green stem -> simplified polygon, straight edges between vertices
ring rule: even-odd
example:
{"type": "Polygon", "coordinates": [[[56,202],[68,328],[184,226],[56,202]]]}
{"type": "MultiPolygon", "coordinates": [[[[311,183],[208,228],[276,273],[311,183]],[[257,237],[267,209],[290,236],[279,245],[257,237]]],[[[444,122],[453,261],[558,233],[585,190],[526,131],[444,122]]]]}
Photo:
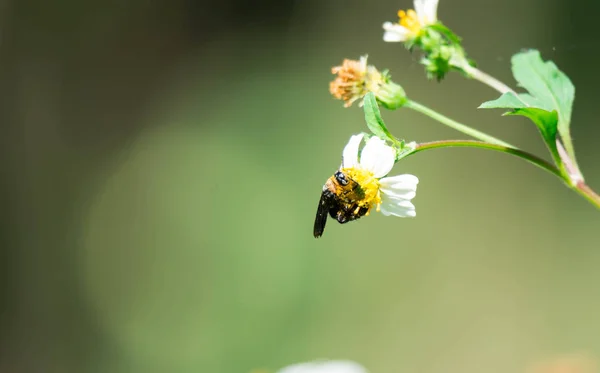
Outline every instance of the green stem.
{"type": "Polygon", "coordinates": [[[567,174],[565,176],[558,168],[545,160],[522,150],[510,147],[478,141],[466,140],[445,140],[443,141],[437,141],[418,144],[414,150],[406,156],[408,156],[426,150],[433,149],[455,147],[465,147],[478,148],[497,151],[513,155],[523,159],[544,170],[554,175],[563,181],[568,187],[576,192],[600,210],[600,196],[595,192],[586,184],[582,180],[573,186],[567,174]]]}
{"type": "Polygon", "coordinates": [[[561,139],[566,151],[573,163],[577,166],[577,160],[576,162],[575,152],[570,132],[570,130],[567,126],[567,128],[563,130],[563,133],[561,133],[561,139]]]}
{"type": "Polygon", "coordinates": [[[599,209],[600,209],[600,195],[599,195],[583,182],[581,182],[571,188],[574,190],[583,197],[589,202],[591,203],[599,209]]]}
{"type": "Polygon", "coordinates": [[[447,117],[423,105],[408,99],[404,106],[428,116],[433,119],[438,121],[447,126],[486,143],[491,143],[510,148],[515,148],[515,147],[501,140],[465,125],[447,117]]]}
{"type": "Polygon", "coordinates": [[[498,91],[502,94],[509,92],[515,93],[514,90],[507,85],[497,79],[478,69],[470,65],[466,61],[462,64],[459,65],[467,75],[473,79],[477,80],[485,84],[498,91]]]}
{"type": "Polygon", "coordinates": [[[512,147],[471,140],[444,140],[418,144],[413,152],[408,155],[411,155],[426,150],[439,148],[458,147],[464,147],[479,148],[498,151],[513,155],[521,158],[547,171],[568,183],[568,182],[557,168],[549,162],[534,155],[512,147]]]}

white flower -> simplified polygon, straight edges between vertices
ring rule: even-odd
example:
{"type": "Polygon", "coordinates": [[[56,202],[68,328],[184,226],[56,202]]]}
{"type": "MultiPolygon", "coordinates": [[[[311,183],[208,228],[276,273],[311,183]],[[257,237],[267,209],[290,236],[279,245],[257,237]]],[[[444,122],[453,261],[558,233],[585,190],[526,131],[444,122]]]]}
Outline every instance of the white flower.
{"type": "Polygon", "coordinates": [[[384,140],[374,136],[368,140],[359,155],[359,150],[364,134],[352,136],[343,151],[343,158],[341,171],[353,180],[358,183],[364,193],[364,197],[357,202],[358,206],[369,209],[375,206],[377,211],[381,211],[386,216],[392,215],[400,217],[416,217],[415,207],[410,201],[415,197],[418,180],[416,176],[407,174],[389,177],[384,177],[390,172],[394,165],[396,157],[396,150],[386,144],[384,140]]]}
{"type": "Polygon", "coordinates": [[[386,22],[382,25],[385,31],[383,39],[387,42],[402,42],[416,38],[419,34],[422,28],[433,24],[437,22],[437,8],[439,0],[414,0],[414,10],[410,9],[406,11],[402,10],[398,11],[399,23],[386,22]]]}
{"type": "Polygon", "coordinates": [[[296,364],[283,368],[276,373],[367,373],[366,369],[354,362],[350,361],[315,361],[317,362],[312,362],[296,364]]]}

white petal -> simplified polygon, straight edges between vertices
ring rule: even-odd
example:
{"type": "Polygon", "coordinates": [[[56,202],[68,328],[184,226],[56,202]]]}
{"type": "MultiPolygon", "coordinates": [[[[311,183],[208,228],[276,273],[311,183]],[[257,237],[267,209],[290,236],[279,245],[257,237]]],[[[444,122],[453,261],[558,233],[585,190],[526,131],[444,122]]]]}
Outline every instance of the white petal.
{"type": "Polygon", "coordinates": [[[409,39],[412,34],[407,28],[398,24],[394,24],[390,22],[386,22],[382,25],[385,31],[383,38],[384,42],[403,42],[409,39]]]}
{"type": "Polygon", "coordinates": [[[382,193],[382,198],[390,198],[400,200],[410,200],[415,197],[418,182],[418,178],[416,176],[407,174],[391,177],[387,177],[380,180],[380,189],[382,193]]]}
{"type": "Polygon", "coordinates": [[[325,361],[321,362],[313,362],[296,364],[283,368],[276,373],[367,373],[366,369],[355,362],[349,361],[325,361]]]}
{"type": "Polygon", "coordinates": [[[396,199],[384,194],[382,197],[381,210],[382,214],[386,216],[393,215],[399,217],[415,217],[416,215],[415,207],[410,201],[402,199],[396,199]]]}
{"type": "Polygon", "coordinates": [[[414,9],[416,13],[419,20],[419,23],[423,24],[422,19],[421,19],[425,12],[425,0],[414,0],[413,5],[414,3],[414,9]]]}
{"type": "Polygon", "coordinates": [[[360,167],[373,173],[376,178],[380,178],[388,174],[391,169],[392,169],[395,162],[396,152],[393,148],[385,144],[385,141],[373,135],[367,142],[362,151],[360,159],[360,167]]]}
{"type": "Polygon", "coordinates": [[[416,190],[416,187],[420,180],[416,176],[409,174],[402,174],[404,175],[399,175],[391,177],[382,178],[380,181],[381,188],[395,189],[396,188],[408,188],[416,190]]]}
{"type": "Polygon", "coordinates": [[[432,24],[437,22],[437,11],[439,0],[426,0],[425,7],[425,13],[426,23],[427,25],[432,24]]]}
{"type": "Polygon", "coordinates": [[[361,134],[352,136],[343,151],[342,168],[352,168],[356,167],[359,163],[358,162],[358,157],[359,147],[364,135],[362,132],[361,134]]]}
{"type": "Polygon", "coordinates": [[[439,0],[415,0],[414,2],[415,10],[417,14],[420,24],[423,26],[429,25],[437,22],[437,9],[439,0]]]}
{"type": "Polygon", "coordinates": [[[409,200],[413,199],[416,195],[416,191],[417,190],[408,188],[402,189],[398,188],[392,189],[382,188],[380,189],[383,194],[387,195],[392,198],[405,200],[409,200]]]}
{"type": "Polygon", "coordinates": [[[359,61],[361,68],[362,71],[366,71],[368,67],[367,63],[368,55],[365,55],[360,57],[359,61]]]}

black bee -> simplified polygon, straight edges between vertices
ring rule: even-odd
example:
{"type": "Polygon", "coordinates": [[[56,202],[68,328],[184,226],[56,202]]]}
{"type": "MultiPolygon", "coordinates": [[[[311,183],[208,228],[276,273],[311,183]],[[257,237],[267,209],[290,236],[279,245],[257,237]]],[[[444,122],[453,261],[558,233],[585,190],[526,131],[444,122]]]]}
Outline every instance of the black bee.
{"type": "Polygon", "coordinates": [[[314,238],[322,236],[327,220],[327,214],[342,224],[358,219],[367,214],[370,208],[360,206],[359,203],[365,196],[364,191],[358,183],[341,170],[339,170],[331,177],[326,182],[323,188],[316,215],[314,226],[314,238]]]}

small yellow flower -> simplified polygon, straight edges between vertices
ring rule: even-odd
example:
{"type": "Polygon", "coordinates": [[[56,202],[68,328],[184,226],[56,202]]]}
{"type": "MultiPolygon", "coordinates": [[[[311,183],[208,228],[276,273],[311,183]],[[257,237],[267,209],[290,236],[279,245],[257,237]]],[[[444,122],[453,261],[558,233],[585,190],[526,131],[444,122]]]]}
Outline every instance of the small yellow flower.
{"type": "MultiPolygon", "coordinates": [[[[391,81],[388,75],[379,71],[373,66],[367,64],[367,56],[362,56],[359,61],[353,60],[345,59],[341,66],[332,67],[332,73],[338,75],[330,84],[330,93],[337,99],[344,100],[344,107],[350,107],[355,101],[360,100],[369,92],[373,92],[378,102],[389,109],[395,109],[404,105],[407,99],[404,91],[401,86],[391,81]]],[[[362,105],[362,100],[359,105],[362,105]]]]}
{"type": "Polygon", "coordinates": [[[437,22],[437,12],[438,0],[415,0],[414,5],[415,9],[410,9],[406,11],[402,10],[398,12],[399,19],[398,23],[387,22],[382,25],[385,31],[383,39],[387,42],[403,42],[411,40],[418,37],[423,27],[428,26],[437,22]]]}
{"type": "Polygon", "coordinates": [[[330,92],[336,99],[340,99],[344,101],[344,106],[349,107],[357,100],[361,99],[370,91],[378,91],[380,86],[386,83],[383,76],[373,65],[367,65],[367,56],[362,56],[359,61],[346,59],[343,62],[341,66],[332,67],[332,73],[337,75],[336,79],[330,83],[330,92]]]}

